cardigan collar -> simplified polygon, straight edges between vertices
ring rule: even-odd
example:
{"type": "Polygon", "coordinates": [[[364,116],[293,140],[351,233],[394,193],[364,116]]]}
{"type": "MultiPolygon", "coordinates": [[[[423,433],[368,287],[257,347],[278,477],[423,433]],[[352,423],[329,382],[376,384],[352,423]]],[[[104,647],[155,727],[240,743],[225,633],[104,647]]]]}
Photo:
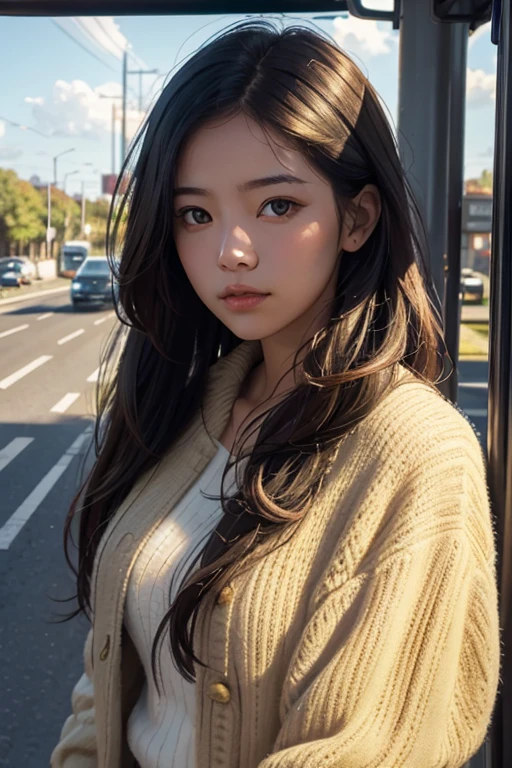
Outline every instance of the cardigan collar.
{"type": "Polygon", "coordinates": [[[116,581],[116,574],[111,571],[115,567],[117,573],[129,574],[136,557],[152,533],[202,472],[218,450],[215,440],[220,438],[229,420],[233,404],[248,373],[263,357],[261,341],[243,341],[226,356],[218,360],[211,366],[201,408],[185,431],[155,468],[144,474],[136,483],[109,523],[101,539],[96,556],[92,580],[92,595],[101,594],[103,589],[111,590],[116,581]]]}

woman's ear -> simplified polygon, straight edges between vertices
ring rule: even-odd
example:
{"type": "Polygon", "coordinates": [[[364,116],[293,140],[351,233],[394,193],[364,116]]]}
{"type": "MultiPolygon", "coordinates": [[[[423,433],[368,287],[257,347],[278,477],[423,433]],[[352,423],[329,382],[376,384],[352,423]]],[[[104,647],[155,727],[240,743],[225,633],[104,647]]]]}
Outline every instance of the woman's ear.
{"type": "Polygon", "coordinates": [[[357,196],[353,198],[350,205],[345,213],[340,241],[340,247],[342,251],[354,252],[360,249],[368,239],[374,230],[379,220],[381,213],[381,198],[378,188],[374,185],[366,185],[357,196]]]}

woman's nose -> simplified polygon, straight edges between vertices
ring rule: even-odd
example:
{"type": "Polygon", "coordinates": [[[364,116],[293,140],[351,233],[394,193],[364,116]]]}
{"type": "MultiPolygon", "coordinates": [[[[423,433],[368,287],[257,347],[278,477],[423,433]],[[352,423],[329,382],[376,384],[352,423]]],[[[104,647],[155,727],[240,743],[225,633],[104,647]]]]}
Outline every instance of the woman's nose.
{"type": "Polygon", "coordinates": [[[220,250],[218,264],[221,269],[230,270],[234,270],[243,266],[252,270],[257,264],[258,259],[249,236],[241,227],[237,226],[227,233],[223,240],[220,250]]]}

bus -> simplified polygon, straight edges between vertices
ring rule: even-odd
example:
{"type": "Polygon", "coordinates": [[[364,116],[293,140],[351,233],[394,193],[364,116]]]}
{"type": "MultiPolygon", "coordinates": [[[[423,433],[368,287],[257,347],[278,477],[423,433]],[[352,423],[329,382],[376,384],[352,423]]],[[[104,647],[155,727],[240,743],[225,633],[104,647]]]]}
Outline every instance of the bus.
{"type": "Polygon", "coordinates": [[[59,258],[58,271],[60,276],[71,278],[75,277],[77,270],[85,260],[90,253],[91,247],[90,242],[77,240],[75,241],[67,241],[62,246],[59,258]]]}

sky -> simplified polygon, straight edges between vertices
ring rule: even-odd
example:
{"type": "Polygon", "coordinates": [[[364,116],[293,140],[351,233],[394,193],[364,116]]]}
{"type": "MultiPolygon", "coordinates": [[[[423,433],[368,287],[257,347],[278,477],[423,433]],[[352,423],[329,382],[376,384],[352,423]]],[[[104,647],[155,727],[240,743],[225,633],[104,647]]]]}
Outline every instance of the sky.
{"type": "MultiPolygon", "coordinates": [[[[129,75],[128,127],[129,139],[135,133],[144,115],[175,68],[210,36],[242,17],[220,16],[36,18],[0,17],[0,69],[4,73],[0,87],[0,167],[13,169],[24,180],[36,176],[43,182],[53,181],[53,157],[66,152],[57,161],[57,182],[69,194],[79,194],[83,188],[87,197],[94,200],[100,193],[101,174],[112,172],[112,104],[120,111],[122,49],[129,45],[129,70],[156,69],[159,74],[129,75]]],[[[277,18],[316,26],[331,35],[359,64],[381,96],[392,122],[396,125],[398,93],[398,33],[391,24],[343,17],[325,21],[313,20],[313,14],[277,18]]],[[[468,56],[465,164],[465,178],[478,177],[483,169],[492,168],[497,48],[490,42],[490,25],[484,25],[470,40],[468,56]]],[[[119,118],[116,129],[116,170],[119,171],[119,118]]],[[[371,0],[374,7],[389,5],[390,0],[371,0]]]]}

